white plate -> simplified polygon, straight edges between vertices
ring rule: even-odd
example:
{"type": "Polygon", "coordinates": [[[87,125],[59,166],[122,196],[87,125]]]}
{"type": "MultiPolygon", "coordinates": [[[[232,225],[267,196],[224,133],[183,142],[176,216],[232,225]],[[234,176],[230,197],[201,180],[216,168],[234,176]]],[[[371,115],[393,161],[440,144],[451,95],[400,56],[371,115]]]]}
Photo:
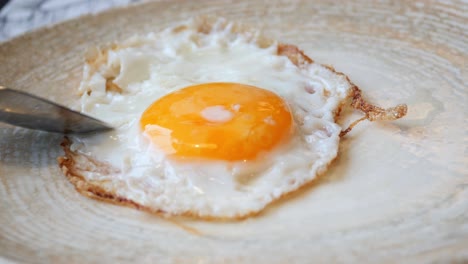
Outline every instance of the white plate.
{"type": "Polygon", "coordinates": [[[74,94],[80,79],[84,51],[87,47],[162,28],[175,22],[200,14],[216,14],[263,29],[267,35],[287,43],[296,44],[317,61],[334,65],[337,70],[345,72],[372,101],[384,106],[405,102],[409,107],[409,114],[402,120],[391,123],[363,123],[342,141],[339,158],[334,162],[327,174],[309,186],[270,207],[262,215],[238,222],[208,222],[186,219],[167,220],[150,214],[85,198],[76,192],[57,167],[56,158],[62,154],[60,147],[61,136],[0,125],[0,255],[6,260],[25,262],[94,262],[104,261],[164,263],[256,262],[280,263],[291,262],[389,262],[468,261],[468,195],[467,142],[468,138],[467,97],[467,4],[460,2],[440,3],[428,1],[375,2],[365,1],[349,1],[332,4],[328,1],[289,1],[267,2],[256,0],[246,2],[194,1],[155,2],[84,17],[25,35],[0,45],[0,79],[2,84],[29,91],[64,104],[73,104],[78,97],[74,94]]]}

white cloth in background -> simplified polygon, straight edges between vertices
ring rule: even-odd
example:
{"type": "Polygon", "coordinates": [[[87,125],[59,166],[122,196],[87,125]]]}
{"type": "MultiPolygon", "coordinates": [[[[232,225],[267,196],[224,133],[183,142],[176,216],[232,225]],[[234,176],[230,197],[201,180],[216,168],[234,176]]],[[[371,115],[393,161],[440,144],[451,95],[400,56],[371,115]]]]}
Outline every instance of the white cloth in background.
{"type": "Polygon", "coordinates": [[[42,26],[54,24],[61,21],[77,17],[84,14],[95,13],[117,6],[121,6],[144,1],[142,0],[11,0],[0,12],[0,41],[4,41],[25,32],[42,26]]]}

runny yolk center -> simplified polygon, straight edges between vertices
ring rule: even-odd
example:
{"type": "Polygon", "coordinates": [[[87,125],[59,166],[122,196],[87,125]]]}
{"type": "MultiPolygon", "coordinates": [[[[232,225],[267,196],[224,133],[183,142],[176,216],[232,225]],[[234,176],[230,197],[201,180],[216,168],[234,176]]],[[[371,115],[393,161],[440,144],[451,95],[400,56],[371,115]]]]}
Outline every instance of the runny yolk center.
{"type": "Polygon", "coordinates": [[[272,92],[252,86],[234,83],[208,83],[187,87],[162,97],[149,106],[141,116],[140,125],[152,142],[168,154],[184,157],[194,157],[224,160],[228,161],[249,160],[256,158],[258,154],[271,150],[283,140],[289,136],[292,130],[292,116],[286,103],[278,96],[272,92]]]}

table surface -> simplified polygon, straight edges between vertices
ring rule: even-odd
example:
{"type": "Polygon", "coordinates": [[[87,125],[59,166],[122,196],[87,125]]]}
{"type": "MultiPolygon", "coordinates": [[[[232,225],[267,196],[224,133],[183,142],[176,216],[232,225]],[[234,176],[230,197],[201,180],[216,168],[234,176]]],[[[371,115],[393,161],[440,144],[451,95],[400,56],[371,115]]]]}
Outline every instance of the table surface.
{"type": "Polygon", "coordinates": [[[143,1],[141,0],[10,0],[3,8],[0,12],[0,41],[4,41],[21,34],[39,27],[50,25],[85,14],[92,13],[96,13],[113,7],[122,6],[143,1]]]}

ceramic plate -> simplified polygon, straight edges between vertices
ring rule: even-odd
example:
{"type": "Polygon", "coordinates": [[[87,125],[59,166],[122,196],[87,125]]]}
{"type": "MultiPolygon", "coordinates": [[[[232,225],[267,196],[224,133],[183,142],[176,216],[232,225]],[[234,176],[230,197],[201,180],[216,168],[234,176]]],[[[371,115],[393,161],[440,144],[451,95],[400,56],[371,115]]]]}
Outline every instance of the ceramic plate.
{"type": "Polygon", "coordinates": [[[56,158],[61,155],[61,136],[0,125],[0,255],[5,260],[24,262],[67,262],[88,263],[107,262],[158,263],[230,263],[391,262],[468,261],[468,175],[467,164],[468,124],[467,71],[468,33],[467,3],[462,1],[314,1],[202,1],[153,2],[84,17],[24,35],[0,45],[0,82],[5,85],[28,91],[66,105],[76,105],[76,89],[80,81],[84,52],[88,47],[159,29],[200,14],[215,14],[262,29],[267,36],[297,45],[318,62],[328,64],[345,73],[359,86],[370,100],[385,107],[406,102],[410,111],[405,119],[389,123],[363,123],[342,140],[339,157],[326,174],[309,186],[268,208],[260,215],[243,221],[225,222],[208,222],[190,219],[166,219],[133,209],[112,205],[86,198],[77,193],[58,168],[56,158]]]}

